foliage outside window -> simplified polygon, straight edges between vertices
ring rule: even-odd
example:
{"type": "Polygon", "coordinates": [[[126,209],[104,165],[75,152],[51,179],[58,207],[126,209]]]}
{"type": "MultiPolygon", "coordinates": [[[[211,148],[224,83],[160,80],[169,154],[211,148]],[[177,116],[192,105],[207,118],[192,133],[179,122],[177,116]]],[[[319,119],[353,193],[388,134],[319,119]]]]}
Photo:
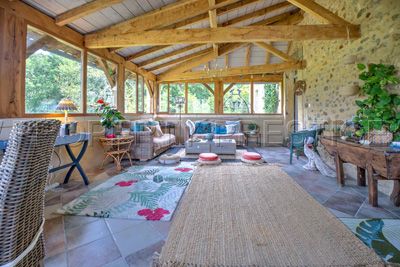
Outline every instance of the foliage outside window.
{"type": "Polygon", "coordinates": [[[116,94],[117,91],[116,86],[117,65],[111,62],[89,53],[88,52],[87,75],[87,112],[92,113],[96,112],[95,102],[99,99],[102,99],[106,102],[112,105],[116,106],[117,97],[116,94]]]}
{"type": "Polygon", "coordinates": [[[78,112],[82,112],[82,90],[81,67],[82,69],[81,51],[31,27],[28,27],[27,38],[26,72],[25,83],[25,113],[54,113],[57,105],[60,100],[64,98],[69,97],[73,100],[78,109],[78,112]]]}
{"type": "Polygon", "coordinates": [[[164,113],[168,112],[168,84],[160,84],[159,89],[159,95],[158,112],[164,113]]]}
{"type": "Polygon", "coordinates": [[[137,98],[138,104],[138,113],[143,113],[144,111],[144,81],[143,76],[138,75],[138,94],[137,98]]]}
{"type": "Polygon", "coordinates": [[[188,113],[214,113],[215,109],[214,102],[215,104],[214,91],[214,84],[212,83],[207,84],[197,83],[188,83],[188,113]]]}
{"type": "Polygon", "coordinates": [[[254,113],[281,113],[281,95],[280,84],[276,83],[254,83],[253,86],[254,97],[253,98],[253,107],[254,113]]]}
{"type": "Polygon", "coordinates": [[[151,95],[149,89],[146,82],[145,84],[144,82],[144,113],[151,113],[151,105],[152,107],[151,100],[151,95]]]}
{"type": "Polygon", "coordinates": [[[185,110],[184,106],[179,107],[178,103],[177,105],[177,100],[180,98],[185,97],[185,84],[183,83],[173,83],[169,84],[169,112],[172,113],[179,113],[180,111],[185,114],[185,110]]]}
{"type": "Polygon", "coordinates": [[[233,85],[229,84],[224,84],[223,89],[224,87],[224,91],[231,87],[224,95],[223,102],[223,112],[225,113],[240,114],[251,113],[251,103],[250,98],[251,84],[249,83],[238,83],[233,85]]]}
{"type": "Polygon", "coordinates": [[[137,103],[136,101],[137,97],[137,74],[127,70],[125,72],[125,94],[124,98],[125,104],[125,113],[136,113],[137,103]]]}

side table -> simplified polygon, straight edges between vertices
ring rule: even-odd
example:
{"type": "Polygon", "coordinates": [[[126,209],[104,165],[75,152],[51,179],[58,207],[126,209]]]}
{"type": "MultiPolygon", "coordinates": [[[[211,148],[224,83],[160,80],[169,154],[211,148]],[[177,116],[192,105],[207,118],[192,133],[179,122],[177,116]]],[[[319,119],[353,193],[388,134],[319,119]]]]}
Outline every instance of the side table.
{"type": "Polygon", "coordinates": [[[101,168],[105,167],[104,166],[105,161],[110,157],[113,159],[116,165],[116,169],[119,171],[122,169],[121,162],[125,155],[129,160],[132,167],[132,162],[130,152],[131,154],[131,146],[135,138],[134,136],[118,136],[120,137],[112,138],[100,138],[99,140],[103,147],[105,151],[104,152],[104,158],[102,162],[101,168]]]}
{"type": "Polygon", "coordinates": [[[245,134],[246,140],[246,145],[247,147],[249,143],[249,139],[254,138],[252,139],[256,139],[256,145],[260,147],[261,147],[261,133],[259,132],[253,133],[247,132],[243,133],[245,134]]]}

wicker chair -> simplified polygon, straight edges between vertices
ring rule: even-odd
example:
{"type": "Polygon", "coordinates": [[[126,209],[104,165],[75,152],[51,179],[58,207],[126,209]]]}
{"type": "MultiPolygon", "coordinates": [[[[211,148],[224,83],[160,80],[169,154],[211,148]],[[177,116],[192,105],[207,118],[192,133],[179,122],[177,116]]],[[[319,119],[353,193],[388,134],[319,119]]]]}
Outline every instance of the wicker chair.
{"type": "Polygon", "coordinates": [[[0,166],[0,266],[4,265],[9,266],[40,266],[45,255],[44,251],[43,236],[42,232],[44,219],[43,217],[44,205],[44,191],[47,179],[50,161],[54,146],[55,141],[59,131],[60,122],[56,120],[33,120],[15,123],[10,135],[7,149],[0,166]],[[20,257],[30,250],[23,258],[20,257]]]}

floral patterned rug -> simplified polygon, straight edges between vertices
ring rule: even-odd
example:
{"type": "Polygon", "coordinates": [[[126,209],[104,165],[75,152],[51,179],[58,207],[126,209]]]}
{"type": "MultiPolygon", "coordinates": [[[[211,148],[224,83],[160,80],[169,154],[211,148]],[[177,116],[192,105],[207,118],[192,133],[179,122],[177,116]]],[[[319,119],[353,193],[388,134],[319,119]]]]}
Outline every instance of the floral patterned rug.
{"type": "Polygon", "coordinates": [[[359,239],[369,247],[373,249],[385,262],[389,263],[393,263],[400,264],[400,220],[394,219],[363,219],[343,218],[339,218],[359,239]]]}
{"type": "Polygon", "coordinates": [[[122,173],[111,178],[99,185],[62,207],[58,212],[62,214],[114,218],[123,218],[143,220],[158,220],[169,221],[171,218],[183,193],[190,181],[193,173],[194,167],[190,162],[183,162],[176,166],[172,167],[164,166],[135,166],[128,168],[126,172],[122,173]]]}

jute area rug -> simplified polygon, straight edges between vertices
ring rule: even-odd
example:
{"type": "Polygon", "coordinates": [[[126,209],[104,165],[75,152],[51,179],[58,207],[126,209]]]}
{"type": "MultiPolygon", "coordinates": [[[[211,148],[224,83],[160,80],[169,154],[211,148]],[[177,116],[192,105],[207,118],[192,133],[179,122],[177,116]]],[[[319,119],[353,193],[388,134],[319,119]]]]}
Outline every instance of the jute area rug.
{"type": "Polygon", "coordinates": [[[224,164],[219,166],[206,166],[198,167],[175,215],[167,241],[160,255],[154,262],[154,266],[298,266],[352,266],[356,265],[369,266],[380,266],[384,264],[373,250],[364,245],[351,231],[309,195],[277,166],[249,166],[240,164],[224,164]]]}

